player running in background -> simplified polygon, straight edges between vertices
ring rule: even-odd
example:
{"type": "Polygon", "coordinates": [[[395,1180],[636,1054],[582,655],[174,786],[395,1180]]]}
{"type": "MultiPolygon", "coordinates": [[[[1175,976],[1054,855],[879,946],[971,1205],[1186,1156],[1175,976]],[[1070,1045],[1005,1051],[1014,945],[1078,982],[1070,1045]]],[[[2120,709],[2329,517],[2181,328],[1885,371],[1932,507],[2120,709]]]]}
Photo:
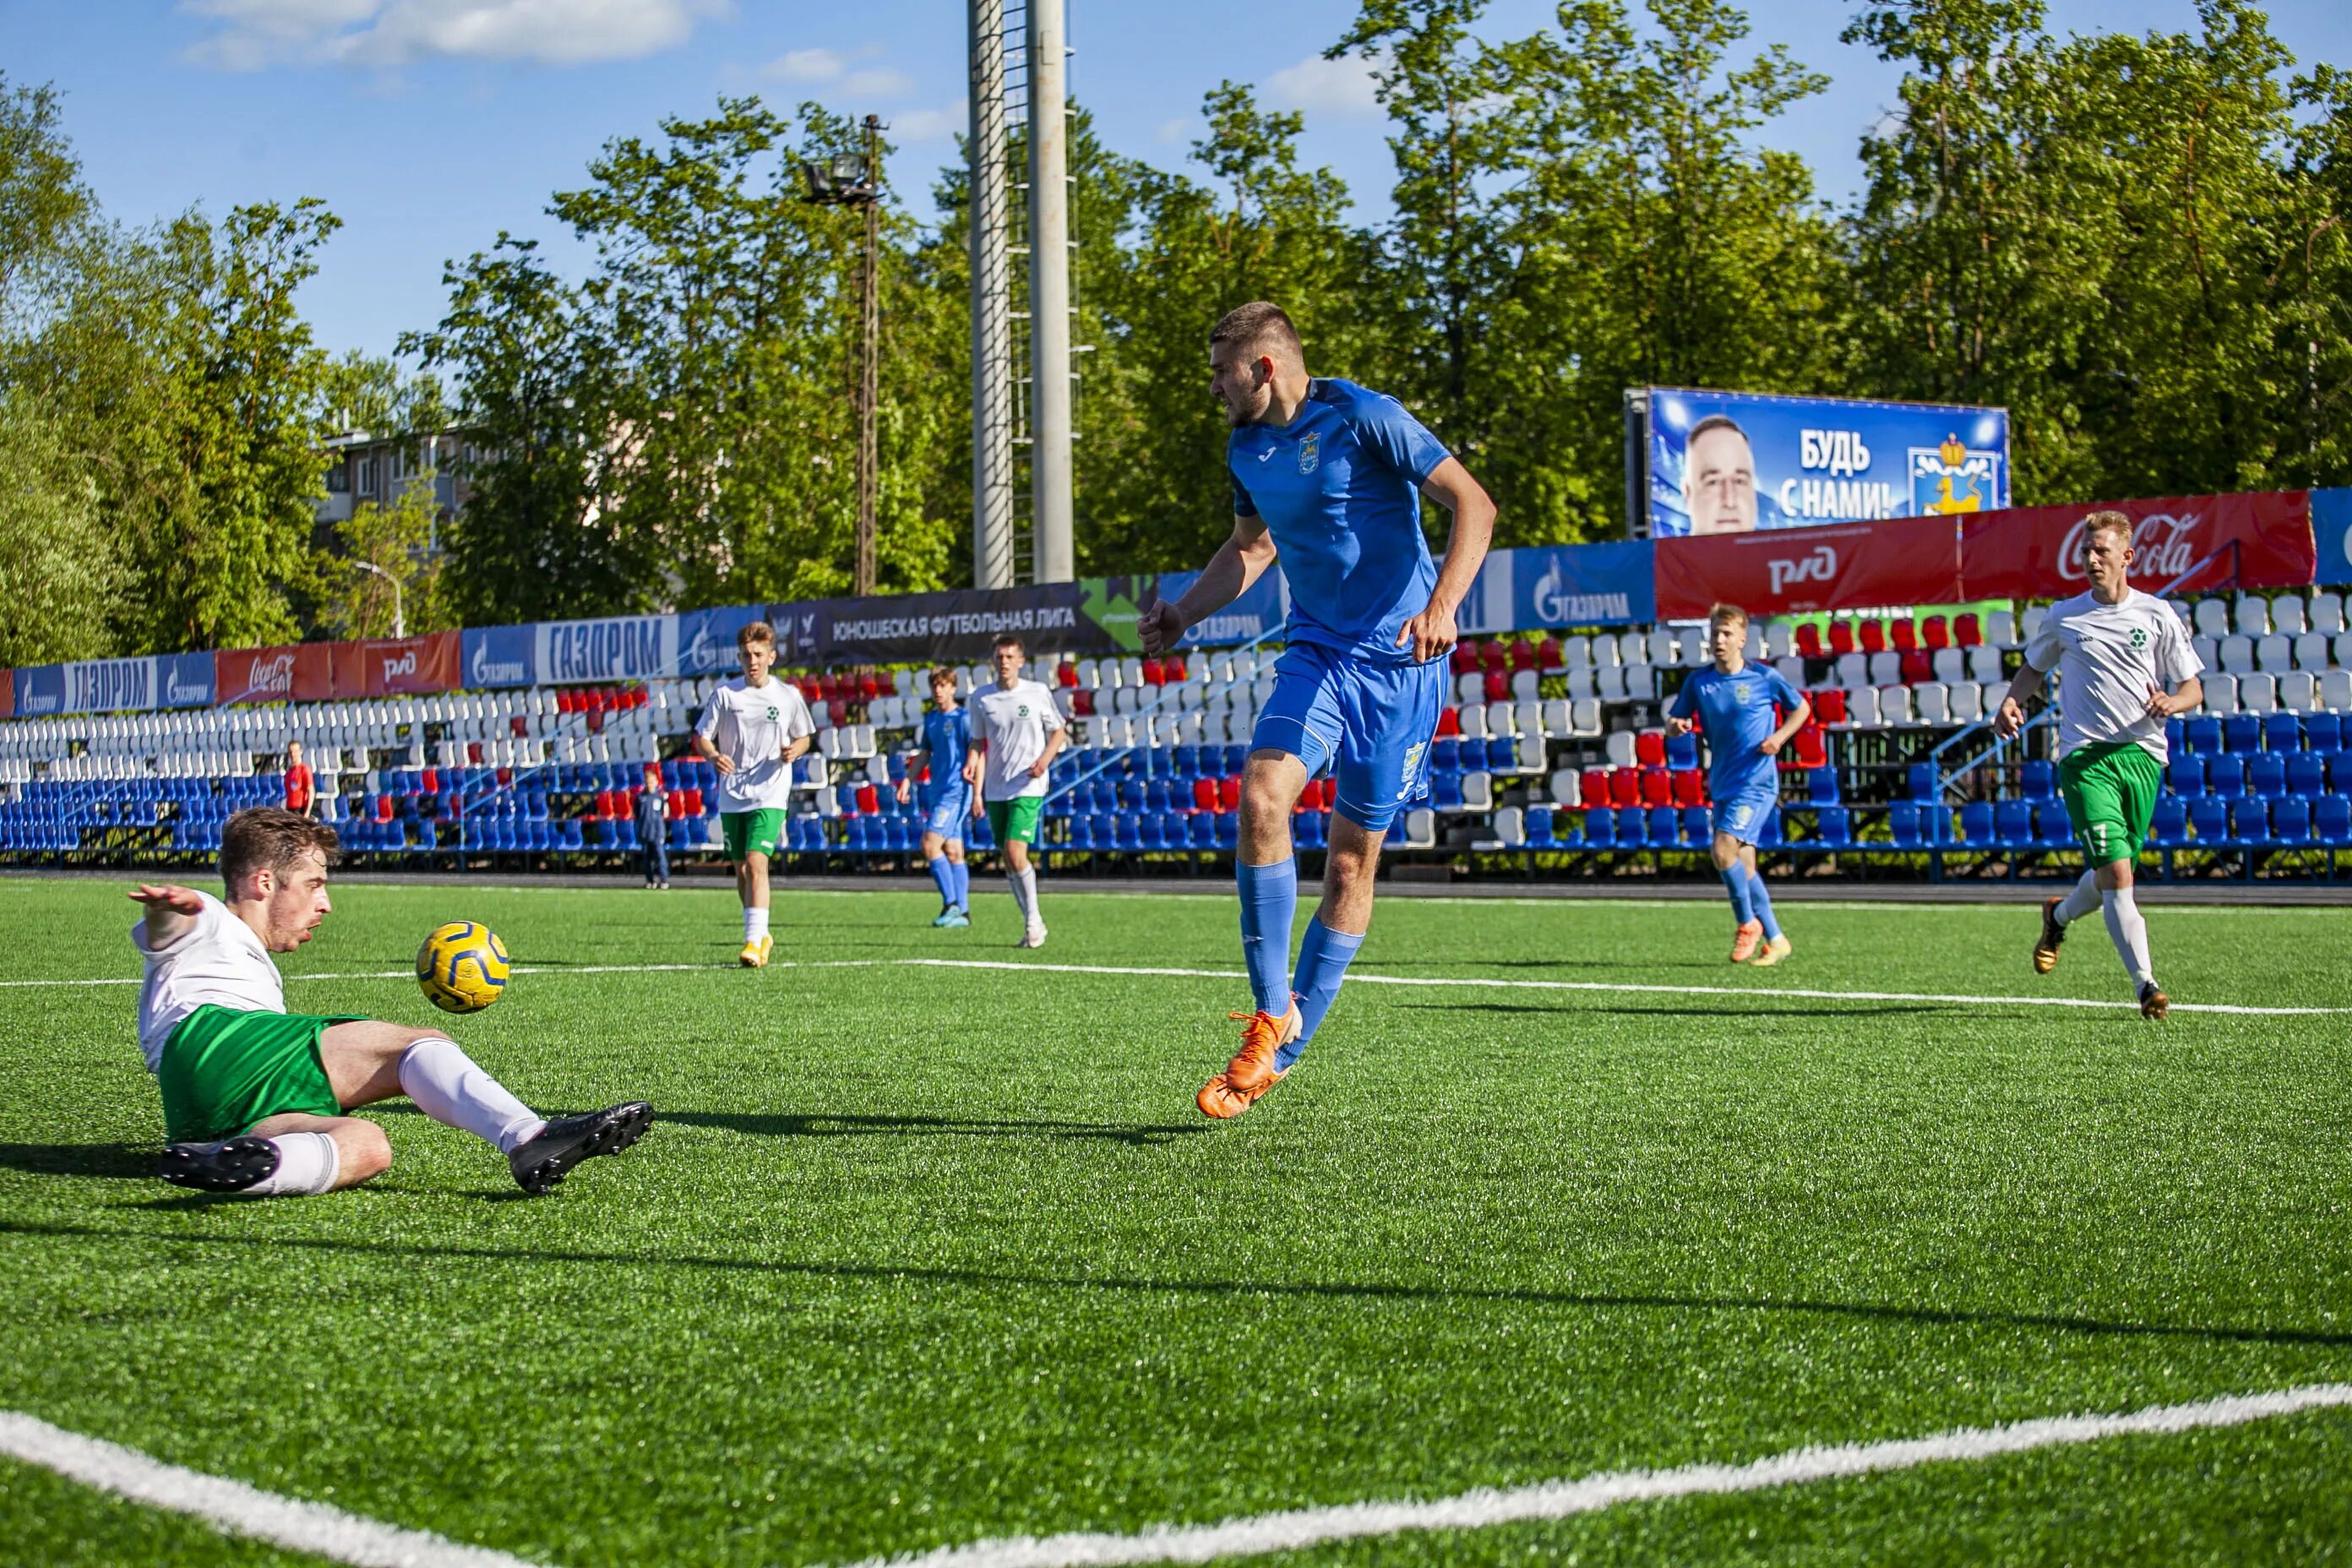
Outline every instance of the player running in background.
{"type": "Polygon", "coordinates": [[[942,900],[942,910],[931,923],[936,927],[969,927],[969,870],[965,856],[964,822],[971,810],[971,788],[966,775],[971,742],[971,715],[956,703],[956,671],[944,666],[929,672],[933,709],[923,720],[919,745],[896,789],[901,805],[910,801],[916,773],[928,768],[929,781],[923,785],[925,818],[920,847],[942,900]]]}
{"type": "Polygon", "coordinates": [[[1145,653],[1155,657],[1174,646],[1187,629],[1242,595],[1279,558],[1293,601],[1274,692],[1257,720],[1244,772],[1237,871],[1243,949],[1255,998],[1237,1055],[1198,1092],[1197,1104],[1210,1117],[1237,1117],[1283,1078],[1320,1026],[1370,926],[1380,847],[1397,812],[1425,790],[1429,747],[1441,712],[1459,605],[1487,551],[1496,509],[1465,468],[1394,399],[1342,380],[1308,377],[1297,330],[1278,307],[1260,301],[1230,311],[1210,333],[1211,388],[1227,416],[1234,526],[1199,579],[1174,605],[1155,600],[1139,622],[1145,653]],[[1328,768],[1338,783],[1321,900],[1291,973],[1288,951],[1298,888],[1290,818],[1307,782],[1328,768]],[[1453,532],[1442,572],[1432,559],[1421,528],[1423,494],[1453,512],[1453,532]]]}
{"type": "Polygon", "coordinates": [[[1749,617],[1737,605],[1717,605],[1708,615],[1710,666],[1687,678],[1668,709],[1667,729],[1677,736],[1699,728],[1708,741],[1713,863],[1724,881],[1737,921],[1729,962],[1771,966],[1784,960],[1793,949],[1778,921],[1756,861],[1755,846],[1778,803],[1778,754],[1811,717],[1811,702],[1772,668],[1747,665],[1744,653],[1749,617]]]}
{"type": "Polygon", "coordinates": [[[514,1179],[530,1194],[548,1192],[583,1159],[625,1150],[651,1125],[652,1109],[639,1100],[550,1122],[532,1112],[438,1031],[352,1017],[288,1014],[273,953],[293,952],[309,940],[331,908],[326,888],[339,842],[332,827],[277,807],[239,811],[225,826],[218,861],[227,901],[179,885],[140,885],[129,895],[146,908],[131,938],[146,963],[137,1032],[163,1100],[168,1139],[159,1173],[169,1182],[202,1190],[258,1196],[320,1194],[365,1181],[389,1167],[392,1152],[382,1128],[346,1110],[404,1095],[431,1119],[475,1134],[507,1154],[514,1179]]]}
{"type": "Polygon", "coordinates": [[[694,747],[717,770],[724,850],[733,865],[743,913],[744,944],[739,959],[745,967],[765,966],[773,948],[769,931],[771,858],[778,852],[790,804],[793,763],[809,750],[814,726],[808,706],[795,687],[769,674],[776,657],[772,628],[765,622],[752,622],[738,630],[742,675],[724,681],[715,689],[695,729],[694,747]]]}
{"type": "Polygon", "coordinates": [[[2169,1000],[2153,977],[2146,924],[2134,898],[2134,865],[2147,837],[2168,758],[2167,721],[2202,703],[2201,664],[2175,612],[2165,601],[2130,587],[2132,521],[2122,511],[2102,510],[2085,518],[2084,551],[2089,592],[2053,605],[2024,650],[2023,663],[1998,710],[1993,727],[2005,740],[2024,727],[2024,709],[2054,667],[2059,674],[2061,791],[2089,868],[2070,893],[2046,900],[2032,963],[2040,974],[2054,969],[2068,924],[2100,909],[2112,942],[2134,984],[2144,1018],[2165,1019],[2169,1000]]]}
{"type": "Polygon", "coordinates": [[[1020,638],[1006,634],[994,640],[992,658],[997,683],[974,694],[966,779],[978,785],[993,837],[1004,858],[1005,874],[1024,926],[1020,948],[1042,948],[1048,933],[1040,910],[1030,847],[1037,838],[1051,763],[1067,742],[1067,730],[1049,689],[1020,676],[1026,652],[1020,638]]]}

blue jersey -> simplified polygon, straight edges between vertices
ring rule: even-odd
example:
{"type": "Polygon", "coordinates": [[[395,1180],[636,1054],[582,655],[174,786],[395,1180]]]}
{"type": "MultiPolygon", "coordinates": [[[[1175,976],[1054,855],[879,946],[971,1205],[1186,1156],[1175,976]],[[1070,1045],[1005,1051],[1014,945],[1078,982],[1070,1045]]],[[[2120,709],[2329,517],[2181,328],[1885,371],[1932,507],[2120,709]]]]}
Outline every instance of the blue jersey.
{"type": "Polygon", "coordinates": [[[1736,674],[1726,675],[1709,665],[1686,679],[1669,708],[1671,717],[1697,718],[1710,749],[1709,792],[1715,802],[1728,802],[1747,794],[1778,790],[1777,760],[1761,752],[1759,746],[1781,722],[1775,707],[1794,710],[1802,697],[1774,668],[1746,663],[1736,674]]]}
{"type": "Polygon", "coordinates": [[[1421,528],[1419,489],[1449,455],[1437,439],[1394,399],[1343,380],[1317,378],[1296,418],[1286,427],[1249,425],[1232,431],[1227,450],[1235,514],[1261,518],[1273,538],[1292,599],[1287,637],[1383,663],[1409,662],[1412,655],[1395,640],[1405,623],[1426,606],[1437,574],[1421,528]]]}
{"type": "Polygon", "coordinates": [[[930,779],[923,795],[928,805],[959,797],[969,788],[962,776],[970,743],[971,720],[970,710],[961,707],[950,711],[930,710],[921,724],[921,744],[928,751],[930,779]]]}

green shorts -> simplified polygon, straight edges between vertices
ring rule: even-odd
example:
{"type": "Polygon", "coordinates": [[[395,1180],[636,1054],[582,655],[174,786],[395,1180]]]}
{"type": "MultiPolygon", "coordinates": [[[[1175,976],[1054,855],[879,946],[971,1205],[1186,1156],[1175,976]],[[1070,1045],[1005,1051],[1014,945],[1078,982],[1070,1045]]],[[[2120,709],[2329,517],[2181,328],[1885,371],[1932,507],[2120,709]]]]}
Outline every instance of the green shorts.
{"type": "Polygon", "coordinates": [[[999,847],[1017,841],[1031,845],[1037,841],[1039,821],[1044,806],[1044,795],[1024,795],[1007,800],[987,802],[986,812],[992,837],[999,847]]]}
{"type": "Polygon", "coordinates": [[[740,863],[752,851],[773,857],[782,838],[786,813],[781,808],[761,808],[743,812],[724,812],[720,818],[725,852],[729,860],[740,863]]]}
{"type": "Polygon", "coordinates": [[[166,1041],[156,1076],[170,1142],[210,1142],[240,1134],[265,1118],[290,1111],[331,1118],[345,1112],[332,1089],[320,1054],[320,1038],[329,1026],[356,1019],[340,1016],[313,1016],[234,1010],[205,1004],[179,1022],[166,1041]]]}
{"type": "Polygon", "coordinates": [[[2137,858],[2149,831],[2154,808],[2162,789],[2162,767],[2148,752],[2134,742],[2085,744],[2064,757],[2059,766],[2062,795],[2077,837],[2092,866],[2137,858]]]}

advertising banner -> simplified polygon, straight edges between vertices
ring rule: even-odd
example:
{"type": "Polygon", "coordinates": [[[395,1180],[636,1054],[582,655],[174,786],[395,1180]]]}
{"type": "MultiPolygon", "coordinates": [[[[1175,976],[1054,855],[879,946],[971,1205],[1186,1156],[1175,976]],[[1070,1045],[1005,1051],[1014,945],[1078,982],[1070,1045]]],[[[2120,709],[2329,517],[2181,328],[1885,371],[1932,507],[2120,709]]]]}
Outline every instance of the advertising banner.
{"type": "Polygon", "coordinates": [[[677,616],[648,614],[540,624],[535,628],[535,656],[539,682],[545,684],[597,683],[641,680],[670,675],[676,645],[677,616]]]}
{"type": "Polygon", "coordinates": [[[2064,598],[2084,591],[2083,519],[2094,510],[2120,510],[2135,521],[2133,586],[2153,593],[2205,563],[2179,590],[2189,593],[2227,587],[2243,590],[2305,585],[2313,582],[2316,563],[2309,491],[2284,491],[2148,500],[2066,507],[2024,508],[1962,521],[1960,566],[1965,598],[2027,597],[2064,598]]]}
{"type": "Polygon", "coordinates": [[[214,665],[215,700],[217,705],[266,702],[325,700],[332,695],[331,644],[313,643],[220,651],[211,656],[214,665]]]}
{"type": "MultiPolygon", "coordinates": [[[[1080,626],[1086,584],[1065,583],[989,590],[973,590],[803,602],[772,606],[772,616],[782,643],[784,626],[792,626],[792,662],[806,664],[898,663],[976,660],[986,657],[996,636],[1008,633],[1024,637],[1037,648],[1097,652],[1116,646],[1091,619],[1080,626]]],[[[1121,595],[1130,617],[1136,609],[1131,595],[1121,595]]]]}
{"type": "Polygon", "coordinates": [[[13,668],[0,667],[0,720],[16,717],[15,701],[15,671],[13,668]]]}
{"type": "Polygon", "coordinates": [[[466,628],[461,635],[462,685],[470,689],[530,687],[537,683],[537,627],[529,624],[480,628],[466,628]]]}
{"type": "Polygon", "coordinates": [[[158,707],[172,709],[214,705],[215,696],[215,656],[208,653],[188,653],[156,657],[158,707]]]}
{"type": "MultiPolygon", "coordinates": [[[[742,626],[768,619],[770,608],[763,605],[748,605],[679,613],[675,619],[676,674],[681,677],[732,675],[740,669],[737,637],[742,626]]],[[[783,658],[784,629],[777,626],[780,662],[790,662],[783,658]]]]}
{"type": "Polygon", "coordinates": [[[456,689],[459,684],[460,635],[454,630],[404,638],[370,639],[332,644],[331,678],[333,695],[340,699],[370,698],[411,694],[428,694],[456,689]]]}
{"type": "Polygon", "coordinates": [[[1877,606],[1952,603],[1964,598],[1956,528],[1948,520],[1897,519],[1801,531],[1663,540],[1655,542],[1655,610],[1664,619],[1702,618],[1717,602],[1738,605],[1753,616],[1877,606]]]}
{"type": "Polygon", "coordinates": [[[1494,552],[1480,575],[1499,568],[1508,584],[1507,609],[1501,623],[1483,631],[1650,624],[1657,618],[1654,547],[1648,540],[1569,546],[1525,548],[1494,552]]]}
{"type": "Polygon", "coordinates": [[[72,662],[63,666],[65,687],[62,712],[101,712],[150,710],[157,706],[156,662],[152,657],[72,662]]]}
{"type": "Polygon", "coordinates": [[[1630,452],[1644,469],[1633,523],[1656,539],[1769,531],[1880,519],[1962,514],[2007,507],[2010,498],[2008,415],[2004,409],[1653,387],[1628,405],[1630,452]]]}
{"type": "Polygon", "coordinates": [[[2352,489],[2334,489],[2311,491],[2311,521],[2315,538],[2316,559],[2315,583],[2334,587],[2352,584],[2352,489]]]}
{"type": "Polygon", "coordinates": [[[18,717],[55,715],[65,711],[65,667],[59,663],[41,666],[17,668],[16,674],[16,703],[18,717]]]}

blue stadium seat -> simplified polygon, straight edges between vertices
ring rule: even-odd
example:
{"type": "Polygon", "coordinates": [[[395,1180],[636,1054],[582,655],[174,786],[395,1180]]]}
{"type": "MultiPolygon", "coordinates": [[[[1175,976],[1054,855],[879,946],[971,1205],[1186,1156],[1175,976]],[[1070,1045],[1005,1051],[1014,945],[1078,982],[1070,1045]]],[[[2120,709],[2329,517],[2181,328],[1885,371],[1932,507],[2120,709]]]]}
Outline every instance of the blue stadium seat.
{"type": "Polygon", "coordinates": [[[1595,807],[1586,811],[1582,830],[1582,841],[1590,847],[1605,848],[1613,846],[1615,830],[1615,813],[1612,808],[1595,807]]]}
{"type": "Polygon", "coordinates": [[[2271,810],[2271,837],[2273,842],[2291,847],[2307,847],[2314,842],[2311,817],[2311,804],[2306,798],[2292,797],[2277,801],[2271,810]]]}
{"type": "Polygon", "coordinates": [[[2268,802],[2260,798],[2244,797],[2230,803],[2229,813],[2232,837],[2243,844],[2258,844],[2268,840],[2269,831],[2267,811],[2268,802]]]}
{"type": "MultiPolygon", "coordinates": [[[[1215,842],[1214,813],[1195,812],[1186,820],[1184,838],[1187,847],[1195,849],[1213,849],[1215,842]]],[[[1112,840],[1106,836],[1102,847],[1108,847],[1112,840]]]]}
{"type": "MultiPolygon", "coordinates": [[[[1685,846],[1693,842],[1685,836],[1681,814],[1672,806],[1651,807],[1646,814],[1646,836],[1652,844],[1659,847],[1685,846]]],[[[1700,840],[1699,845],[1703,847],[1707,840],[1700,840]]]]}
{"type": "Polygon", "coordinates": [[[2221,721],[2224,749],[2232,753],[2251,752],[2261,750],[2262,722],[2258,716],[2246,713],[2224,715],[2221,721]]]}
{"type": "Polygon", "coordinates": [[[1455,737],[1439,737],[1430,743],[1430,766],[1433,771],[1459,771],[1462,766],[1460,756],[1461,740],[1455,737]]]}
{"type": "Polygon", "coordinates": [[[1431,778],[1432,798],[1436,808],[1441,810],[1458,809],[1465,804],[1461,773],[1450,770],[1440,770],[1433,773],[1431,778]]]}
{"type": "Polygon", "coordinates": [[[1639,808],[1622,808],[1617,815],[1615,843],[1619,847],[1642,847],[1648,844],[1647,820],[1644,812],[1639,808]]]}
{"type": "Polygon", "coordinates": [[[2285,757],[2278,752],[2264,752],[2249,757],[2246,768],[2246,790],[2249,795],[2268,800],[2279,798],[2287,793],[2285,757]]]}
{"type": "Polygon", "coordinates": [[[1216,815],[1217,845],[1220,849],[1231,850],[1238,848],[1238,827],[1240,816],[1239,812],[1226,812],[1216,815]]]}
{"type": "Polygon", "coordinates": [[[1682,832],[1685,842],[1696,847],[1705,847],[1711,844],[1713,834],[1708,810],[1702,806],[1687,806],[1682,810],[1682,832]]]}
{"type": "Polygon", "coordinates": [[[1918,848],[1920,842],[1920,806],[1915,801],[1898,801],[1890,805],[1887,819],[1893,844],[1898,849],[1918,848]]]}
{"type": "Polygon", "coordinates": [[[1496,736],[1488,738],[1484,749],[1484,765],[1487,771],[1495,773],[1515,772],[1517,768],[1517,743],[1513,738],[1507,736],[1496,736]]]}
{"type": "Polygon", "coordinates": [[[1148,810],[1140,817],[1139,826],[1141,848],[1148,851],[1183,847],[1184,830],[1181,819],[1167,812],[1148,810]],[[1172,821],[1175,826],[1172,840],[1170,831],[1172,821]]]}
{"type": "Polygon", "coordinates": [[[1853,847],[1849,812],[1843,805],[1824,805],[1817,809],[1812,842],[1824,849],[1844,849],[1853,847]]]}
{"type": "Polygon", "coordinates": [[[2196,843],[2209,847],[2227,847],[2232,842],[2226,802],[2219,798],[2209,796],[2189,803],[2189,820],[2196,843]]]}
{"type": "Polygon", "coordinates": [[[1814,805],[1836,805],[1841,799],[1839,776],[1836,769],[1830,767],[1816,767],[1806,771],[1808,799],[1814,805]]]}
{"type": "Polygon", "coordinates": [[[2336,794],[2317,797],[2313,809],[2315,833],[2319,841],[2332,847],[2352,845],[2352,799],[2336,794]]]}
{"type": "MultiPolygon", "coordinates": [[[[1938,795],[1937,766],[1931,763],[1923,762],[1911,764],[1908,770],[1909,799],[1922,803],[1935,801],[1938,795]]],[[[1830,770],[1814,770],[1821,773],[1830,770]]]]}
{"type": "Polygon", "coordinates": [[[2198,798],[2205,793],[2205,768],[2203,757],[2193,754],[2175,754],[2168,769],[2168,782],[2172,794],[2185,800],[2198,798]]]}
{"type": "Polygon", "coordinates": [[[561,848],[569,851],[579,851],[584,847],[582,821],[578,818],[568,818],[560,824],[561,831],[561,848]]]}
{"type": "Polygon", "coordinates": [[[1971,801],[1963,804],[1958,812],[1959,837],[1963,844],[1975,847],[1990,847],[1995,841],[1994,817],[1992,803],[1984,801],[1971,801]]]}
{"type": "Polygon", "coordinates": [[[2029,759],[2021,765],[2021,793],[2026,800],[2034,801],[2054,798],[2055,793],[2055,769],[2052,763],[2041,759],[2029,759]]]}
{"type": "Polygon", "coordinates": [[[2264,750],[2275,752],[2297,752],[2302,749],[2303,732],[2301,724],[2295,713],[2282,711],[2266,715],[2263,720],[2264,750]]]}
{"type": "Polygon", "coordinates": [[[2319,796],[2326,793],[2324,759],[2318,753],[2304,752],[2286,758],[2286,788],[2290,795],[2308,799],[2319,796]]]}
{"type": "Polygon", "coordinates": [[[1555,827],[1553,812],[1547,806],[1531,805],[1525,813],[1526,840],[1528,847],[1538,848],[1553,847],[1555,841],[1555,827]]]}
{"type": "Polygon", "coordinates": [[[1695,733],[1667,736],[1665,749],[1665,766],[1675,770],[1688,770],[1699,767],[1699,755],[1697,737],[1695,733]]]}
{"type": "Polygon", "coordinates": [[[2187,843],[2188,807],[2186,803],[2179,799],[2167,797],[2157,801],[2152,816],[2149,842],[2158,847],[2177,848],[2187,843]]]}
{"type": "Polygon", "coordinates": [[[2335,753],[2343,750],[2342,716],[2328,712],[2315,712],[2304,716],[2305,742],[2307,750],[2316,752],[2335,753]]]}
{"type": "Polygon", "coordinates": [[[2033,842],[2032,803],[2024,800],[2005,799],[1994,803],[1994,821],[1997,842],[2005,848],[2031,847],[2033,842]]]}
{"type": "Polygon", "coordinates": [[[2245,758],[2234,753],[2213,756],[2208,760],[2208,794],[2214,796],[2233,797],[2244,794],[2245,758]]]}
{"type": "Polygon", "coordinates": [[[1307,848],[1321,848],[1326,847],[1328,841],[1327,827],[1329,815],[1320,810],[1310,810],[1297,815],[1294,821],[1294,837],[1297,846],[1307,848]]]}
{"type": "Polygon", "coordinates": [[[1154,776],[1145,782],[1143,805],[1147,811],[1154,813],[1166,813],[1175,809],[1171,789],[1171,778],[1167,776],[1154,776]]]}
{"type": "Polygon", "coordinates": [[[2165,729],[2168,755],[2178,757],[2186,748],[2186,730],[2185,721],[2177,716],[2167,721],[2165,729]]]}
{"type": "Polygon", "coordinates": [[[2045,801],[2035,804],[2036,843],[2042,847],[2060,848],[2071,846],[2074,841],[2073,826],[2063,802],[2045,801]]]}

